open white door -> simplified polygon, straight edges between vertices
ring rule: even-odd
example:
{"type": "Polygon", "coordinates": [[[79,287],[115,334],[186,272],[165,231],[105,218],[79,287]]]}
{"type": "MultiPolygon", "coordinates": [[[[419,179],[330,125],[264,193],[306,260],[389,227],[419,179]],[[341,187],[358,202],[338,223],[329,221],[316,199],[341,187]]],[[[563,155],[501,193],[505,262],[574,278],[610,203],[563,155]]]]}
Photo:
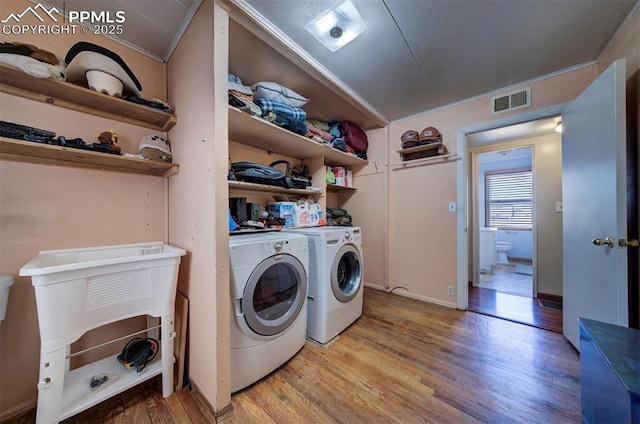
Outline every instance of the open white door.
{"type": "Polygon", "coordinates": [[[622,59],[615,62],[590,85],[562,114],[563,133],[562,140],[563,234],[563,334],[579,351],[579,329],[577,318],[583,317],[628,327],[627,250],[618,246],[618,238],[626,238],[627,230],[625,116],[625,63],[622,59]]]}

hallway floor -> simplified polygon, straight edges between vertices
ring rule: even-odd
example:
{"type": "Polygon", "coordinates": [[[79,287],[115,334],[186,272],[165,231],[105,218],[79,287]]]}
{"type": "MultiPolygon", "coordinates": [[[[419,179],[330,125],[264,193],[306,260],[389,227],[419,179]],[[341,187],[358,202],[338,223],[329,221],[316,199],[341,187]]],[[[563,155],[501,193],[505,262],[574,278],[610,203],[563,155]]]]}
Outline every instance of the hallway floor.
{"type": "Polygon", "coordinates": [[[537,299],[533,298],[533,279],[530,264],[510,260],[510,264],[500,264],[494,265],[491,272],[480,274],[480,279],[478,287],[469,286],[469,310],[475,312],[525,324],[555,332],[562,333],[562,310],[549,307],[542,307],[537,299]]]}
{"type": "Polygon", "coordinates": [[[540,306],[537,299],[506,293],[502,293],[495,290],[486,288],[469,286],[469,299],[468,310],[474,312],[496,317],[560,333],[562,333],[562,320],[563,310],[540,306]]]}

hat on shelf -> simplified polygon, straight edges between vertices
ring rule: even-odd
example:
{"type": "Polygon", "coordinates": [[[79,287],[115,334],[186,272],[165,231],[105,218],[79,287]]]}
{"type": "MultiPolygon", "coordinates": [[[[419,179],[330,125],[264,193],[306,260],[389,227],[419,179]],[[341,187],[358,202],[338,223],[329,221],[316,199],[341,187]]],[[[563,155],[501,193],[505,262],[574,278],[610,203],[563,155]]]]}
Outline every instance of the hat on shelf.
{"type": "Polygon", "coordinates": [[[166,139],[157,135],[150,135],[142,138],[139,144],[139,151],[146,159],[163,161],[171,163],[172,161],[170,142],[166,139]]]}
{"type": "Polygon", "coordinates": [[[67,81],[87,85],[92,89],[116,97],[120,97],[124,94],[139,96],[142,89],[141,84],[122,58],[115,53],[103,47],[87,42],[78,42],[69,49],[65,58],[67,65],[67,81]]]}
{"type": "Polygon", "coordinates": [[[403,150],[404,149],[417,146],[419,143],[419,136],[417,131],[413,130],[408,130],[403,133],[401,137],[401,142],[403,150]]]}
{"type": "Polygon", "coordinates": [[[15,42],[2,42],[0,45],[0,62],[13,66],[34,77],[41,78],[52,78],[62,80],[66,80],[66,65],[64,61],[53,53],[30,44],[15,42]]]}
{"type": "Polygon", "coordinates": [[[434,127],[425,127],[420,133],[419,136],[419,142],[421,145],[425,144],[429,144],[441,141],[441,133],[434,127]]]}

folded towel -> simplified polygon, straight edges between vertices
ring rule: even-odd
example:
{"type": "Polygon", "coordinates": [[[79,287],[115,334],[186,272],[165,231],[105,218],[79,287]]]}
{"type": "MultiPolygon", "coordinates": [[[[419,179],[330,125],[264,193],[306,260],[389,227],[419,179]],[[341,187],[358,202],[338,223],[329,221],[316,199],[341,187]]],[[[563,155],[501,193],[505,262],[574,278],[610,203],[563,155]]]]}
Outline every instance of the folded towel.
{"type": "Polygon", "coordinates": [[[302,109],[289,106],[282,103],[277,102],[273,101],[263,98],[257,98],[253,101],[262,109],[263,115],[271,111],[278,112],[288,117],[296,120],[305,121],[306,117],[306,112],[302,109]]]}

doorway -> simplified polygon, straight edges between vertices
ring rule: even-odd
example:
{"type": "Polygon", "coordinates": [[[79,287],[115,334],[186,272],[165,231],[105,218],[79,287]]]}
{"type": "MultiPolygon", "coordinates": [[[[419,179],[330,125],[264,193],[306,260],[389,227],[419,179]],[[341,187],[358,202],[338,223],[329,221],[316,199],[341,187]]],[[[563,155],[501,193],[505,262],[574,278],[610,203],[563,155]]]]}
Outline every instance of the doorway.
{"type": "Polygon", "coordinates": [[[533,227],[533,200],[532,145],[510,148],[505,148],[479,153],[471,152],[475,170],[472,174],[473,186],[478,188],[472,192],[474,220],[478,228],[478,238],[477,249],[474,249],[475,266],[474,286],[492,290],[497,292],[530,298],[534,298],[533,227]]]}
{"type": "Polygon", "coordinates": [[[469,222],[468,256],[470,260],[468,274],[468,306],[469,310],[562,333],[562,292],[561,135],[553,130],[561,118],[554,116],[532,122],[507,126],[467,135],[469,184],[468,188],[469,222]],[[542,278],[539,298],[538,277],[542,278]]]}

